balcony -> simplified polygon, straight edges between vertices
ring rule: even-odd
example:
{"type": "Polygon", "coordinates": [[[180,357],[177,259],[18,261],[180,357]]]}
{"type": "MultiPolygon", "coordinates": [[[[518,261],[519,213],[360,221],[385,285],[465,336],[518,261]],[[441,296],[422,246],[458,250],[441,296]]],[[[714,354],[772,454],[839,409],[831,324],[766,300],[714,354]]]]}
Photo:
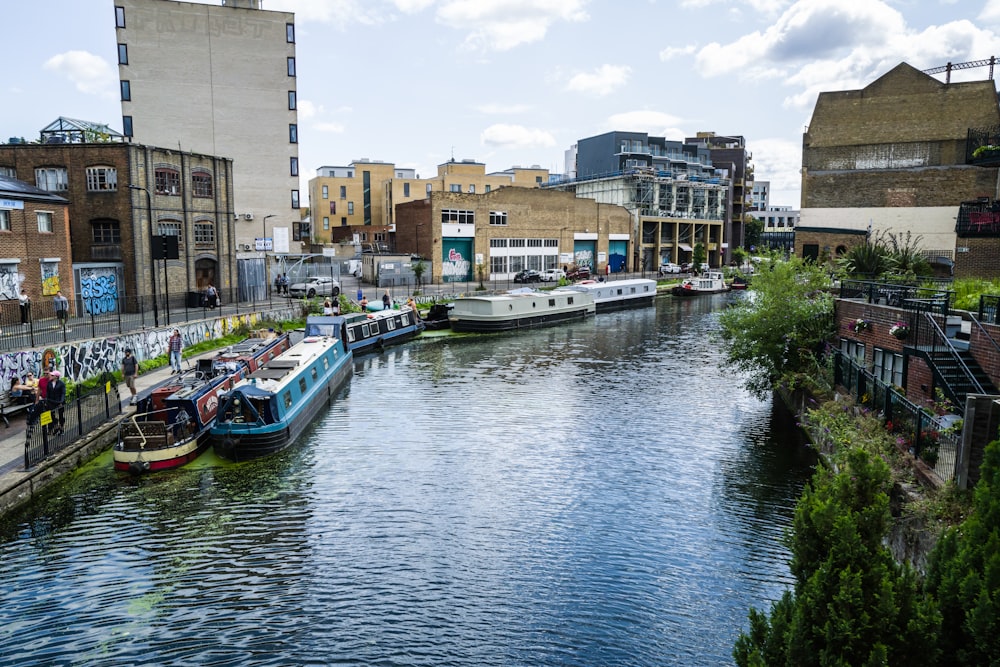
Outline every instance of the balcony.
{"type": "Polygon", "coordinates": [[[992,200],[988,198],[981,198],[975,201],[963,202],[960,206],[955,229],[957,236],[962,238],[979,237],[1000,237],[1000,201],[992,200]]]}

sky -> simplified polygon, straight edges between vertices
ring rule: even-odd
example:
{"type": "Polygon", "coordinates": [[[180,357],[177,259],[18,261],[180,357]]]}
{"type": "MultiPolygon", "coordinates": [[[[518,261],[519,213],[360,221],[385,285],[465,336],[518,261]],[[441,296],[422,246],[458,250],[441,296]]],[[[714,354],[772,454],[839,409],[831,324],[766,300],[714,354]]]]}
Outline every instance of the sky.
{"type": "MultiPolygon", "coordinates": [[[[335,0],[262,0],[263,9],[295,12],[301,192],[320,166],[343,166],[363,157],[415,169],[420,178],[436,175],[437,166],[453,158],[484,162],[488,173],[533,164],[563,174],[565,151],[579,139],[611,131],[637,131],[678,141],[702,131],[744,136],[758,180],[771,181],[771,205],[799,207],[801,145],[818,93],[862,88],[904,61],[920,70],[1000,56],[1000,0],[335,0]]],[[[6,73],[0,82],[0,141],[12,136],[36,139],[40,129],[60,116],[105,123],[121,131],[113,0],[5,0],[5,33],[0,45],[6,73]]],[[[988,79],[988,67],[953,71],[952,81],[988,79]]]]}

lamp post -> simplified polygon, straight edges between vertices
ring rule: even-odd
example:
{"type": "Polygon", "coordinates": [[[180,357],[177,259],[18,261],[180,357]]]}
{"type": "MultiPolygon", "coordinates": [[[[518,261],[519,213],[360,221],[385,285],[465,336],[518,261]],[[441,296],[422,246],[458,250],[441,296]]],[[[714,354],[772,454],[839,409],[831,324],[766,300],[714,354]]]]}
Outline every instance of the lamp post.
{"type": "Polygon", "coordinates": [[[146,187],[130,184],[127,186],[131,190],[140,190],[144,192],[146,200],[148,229],[150,250],[150,260],[151,264],[153,285],[152,289],[154,325],[159,328],[157,293],[158,283],[156,272],[156,265],[153,253],[153,230],[152,217],[151,198],[150,193],[146,187]]]}
{"type": "Polygon", "coordinates": [[[266,221],[270,218],[276,217],[276,214],[268,214],[263,217],[262,224],[262,237],[261,242],[263,256],[262,269],[262,277],[264,281],[263,298],[267,297],[269,283],[267,275],[266,246],[266,221]]]}

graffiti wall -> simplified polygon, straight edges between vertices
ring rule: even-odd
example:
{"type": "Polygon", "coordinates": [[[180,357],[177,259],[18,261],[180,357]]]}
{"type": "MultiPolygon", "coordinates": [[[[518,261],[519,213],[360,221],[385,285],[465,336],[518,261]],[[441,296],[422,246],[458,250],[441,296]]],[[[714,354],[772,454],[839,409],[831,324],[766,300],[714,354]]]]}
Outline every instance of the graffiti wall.
{"type": "Polygon", "coordinates": [[[41,261],[42,295],[53,296],[61,289],[60,285],[59,266],[59,262],[49,262],[41,261]]]}
{"type": "Polygon", "coordinates": [[[445,238],[442,243],[442,282],[462,282],[472,280],[472,266],[471,262],[472,252],[472,239],[451,239],[445,238]]]}
{"type": "Polygon", "coordinates": [[[17,299],[20,291],[20,281],[18,271],[18,265],[14,263],[4,263],[0,265],[0,299],[17,299]]]}
{"type": "Polygon", "coordinates": [[[119,288],[120,283],[117,269],[113,267],[104,267],[100,268],[89,268],[81,272],[79,276],[80,292],[84,312],[89,315],[100,315],[117,311],[120,297],[119,288]]]}
{"type": "Polygon", "coordinates": [[[168,354],[168,339],[175,327],[180,331],[185,347],[207,340],[223,337],[244,327],[252,329],[266,316],[273,318],[291,318],[297,314],[291,310],[265,313],[251,313],[187,323],[156,330],[150,330],[101,339],[88,339],[42,349],[0,354],[0,380],[5,388],[9,388],[14,377],[21,379],[29,371],[37,374],[47,365],[53,365],[72,381],[79,382],[104,373],[118,371],[126,348],[131,348],[139,362],[168,354]]]}

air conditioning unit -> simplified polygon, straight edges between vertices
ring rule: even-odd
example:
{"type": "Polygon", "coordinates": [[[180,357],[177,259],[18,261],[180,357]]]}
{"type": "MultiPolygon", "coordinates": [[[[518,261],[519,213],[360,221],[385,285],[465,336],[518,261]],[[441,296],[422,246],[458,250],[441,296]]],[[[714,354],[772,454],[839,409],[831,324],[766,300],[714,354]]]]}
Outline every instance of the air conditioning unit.
{"type": "Polygon", "coordinates": [[[249,221],[254,219],[253,213],[245,213],[244,216],[245,220],[249,221]]]}
{"type": "Polygon", "coordinates": [[[251,245],[245,243],[241,245],[242,250],[247,251],[248,251],[251,249],[251,245]]]}

